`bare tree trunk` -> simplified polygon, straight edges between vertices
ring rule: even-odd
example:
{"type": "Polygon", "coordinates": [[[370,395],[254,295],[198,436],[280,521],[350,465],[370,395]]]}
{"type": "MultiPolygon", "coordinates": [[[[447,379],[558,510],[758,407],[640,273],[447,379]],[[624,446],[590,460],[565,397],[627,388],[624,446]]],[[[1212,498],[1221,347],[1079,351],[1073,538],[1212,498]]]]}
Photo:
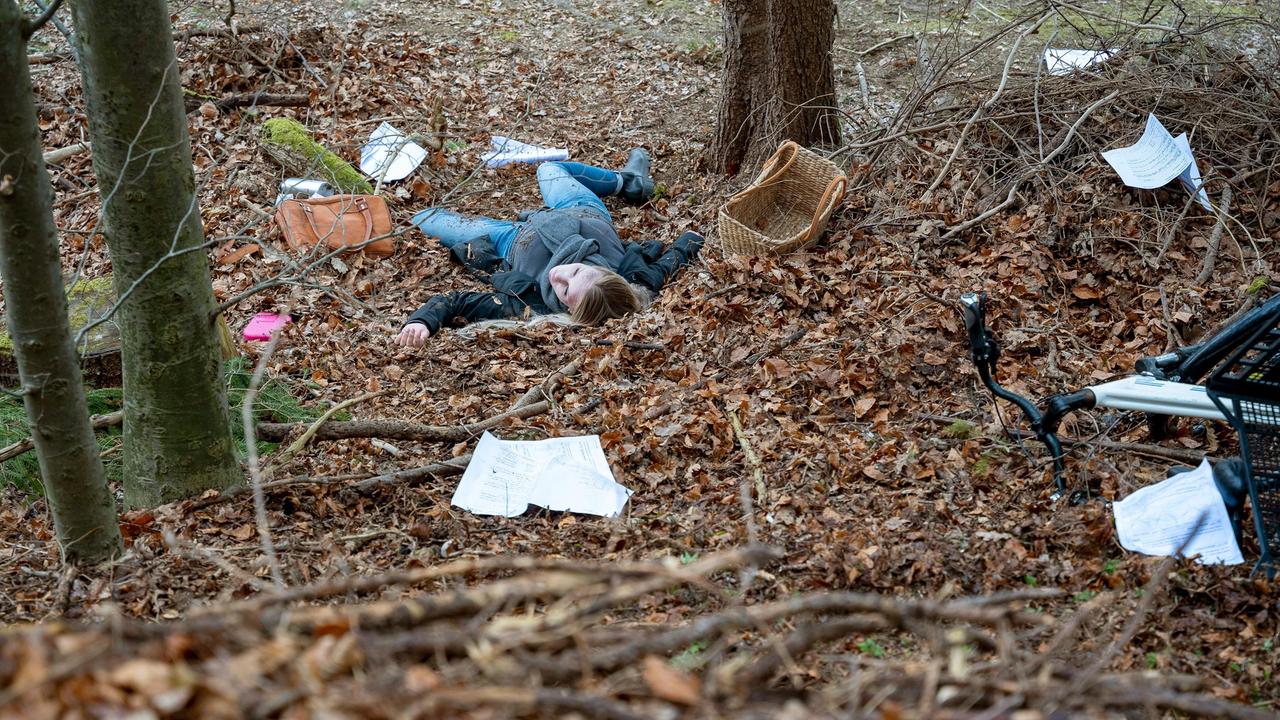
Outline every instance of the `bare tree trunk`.
{"type": "Polygon", "coordinates": [[[771,129],[774,100],[771,84],[771,68],[772,54],[769,0],[724,0],[724,50],[723,87],[718,109],[716,133],[711,150],[711,166],[720,173],[735,174],[744,166],[758,165],[769,153],[760,154],[762,147],[770,143],[771,129]]]}
{"type": "Polygon", "coordinates": [[[118,554],[122,548],[114,500],[108,488],[88,414],[80,370],[70,334],[55,227],[52,218],[52,192],[45,166],[26,59],[24,19],[17,5],[9,0],[0,0],[0,272],[3,276],[8,325],[46,495],[65,560],[96,562],[118,554]]]}
{"type": "Polygon", "coordinates": [[[126,501],[133,506],[148,506],[190,496],[211,488],[223,489],[244,481],[233,448],[215,324],[215,307],[194,184],[191,149],[167,5],[163,0],[76,0],[70,4],[80,50],[95,173],[104,199],[104,225],[121,306],[119,314],[122,339],[124,401],[124,462],[126,501]]]}
{"type": "Polygon", "coordinates": [[[840,143],[839,117],[831,55],[834,39],[835,0],[724,0],[724,53],[723,88],[718,111],[716,134],[710,151],[709,166],[720,173],[735,174],[741,169],[758,167],[783,140],[792,139],[803,145],[840,143]]]}
{"type": "Polygon", "coordinates": [[[773,7],[776,80],[779,96],[782,100],[781,136],[804,145],[839,145],[841,137],[832,56],[836,10],[834,0],[775,0],[773,7]]]}

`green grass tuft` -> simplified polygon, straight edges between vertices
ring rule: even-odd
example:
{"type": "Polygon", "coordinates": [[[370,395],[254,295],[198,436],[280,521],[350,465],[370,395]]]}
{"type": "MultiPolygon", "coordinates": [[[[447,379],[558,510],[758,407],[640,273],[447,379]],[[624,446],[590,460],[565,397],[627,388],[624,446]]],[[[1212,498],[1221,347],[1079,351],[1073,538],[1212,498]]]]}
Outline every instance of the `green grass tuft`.
{"type": "Polygon", "coordinates": [[[962,420],[957,420],[949,425],[943,430],[943,434],[949,438],[962,439],[972,439],[978,436],[978,429],[972,423],[962,420]]]}
{"type": "MultiPolygon", "coordinates": [[[[34,452],[29,451],[0,465],[0,485],[12,484],[32,495],[43,494],[38,461],[34,452]]],[[[0,446],[6,446],[31,436],[23,401],[19,398],[4,394],[0,399],[0,446]]],[[[122,408],[122,391],[118,388],[88,389],[86,398],[90,414],[106,414],[122,408]]],[[[100,452],[105,452],[121,442],[119,426],[98,431],[97,438],[100,452]]],[[[118,480],[121,474],[119,453],[114,453],[103,460],[110,480],[118,480]]]]}
{"type": "MultiPolygon", "coordinates": [[[[285,379],[268,377],[259,389],[254,406],[255,421],[284,422],[305,422],[317,419],[324,410],[305,407],[293,393],[285,379]]],[[[241,357],[226,362],[224,373],[231,410],[231,426],[237,449],[242,458],[246,452],[241,419],[241,408],[253,371],[253,366],[241,357]]],[[[0,485],[12,484],[33,495],[43,494],[37,457],[34,452],[28,452],[0,465],[0,485]]],[[[3,394],[0,398],[0,446],[5,446],[31,436],[22,399],[3,394]]],[[[123,394],[121,388],[87,388],[86,397],[90,415],[111,413],[123,407],[123,394]]],[[[97,431],[97,439],[100,452],[111,450],[122,442],[121,428],[117,426],[97,431]]],[[[119,482],[122,478],[121,453],[117,450],[104,458],[105,471],[109,482],[119,482]]],[[[260,457],[276,449],[277,444],[259,441],[257,447],[260,457]]],[[[338,413],[334,419],[349,419],[349,414],[338,413]]]]}

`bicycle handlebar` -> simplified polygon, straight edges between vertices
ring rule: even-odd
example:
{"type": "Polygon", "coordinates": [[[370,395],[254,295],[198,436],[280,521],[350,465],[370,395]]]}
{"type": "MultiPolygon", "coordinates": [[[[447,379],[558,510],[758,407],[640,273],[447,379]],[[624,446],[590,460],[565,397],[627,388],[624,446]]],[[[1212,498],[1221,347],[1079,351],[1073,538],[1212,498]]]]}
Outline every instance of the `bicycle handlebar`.
{"type": "Polygon", "coordinates": [[[990,350],[990,345],[985,326],[985,293],[966,292],[960,297],[962,316],[967,332],[972,356],[975,363],[982,364],[988,361],[990,350]]]}
{"type": "Polygon", "coordinates": [[[991,336],[986,326],[986,294],[979,292],[967,292],[960,297],[962,318],[965,324],[973,360],[983,383],[994,396],[1015,404],[1025,415],[1038,440],[1045,444],[1052,457],[1053,465],[1053,476],[1056,490],[1050,497],[1055,500],[1066,492],[1065,467],[1061,443],[1056,434],[1057,425],[1065,413],[1093,399],[1084,391],[1064,397],[1065,403],[1054,397],[1049,405],[1050,413],[1043,413],[1028,399],[1001,386],[994,377],[999,356],[999,346],[991,336]]]}

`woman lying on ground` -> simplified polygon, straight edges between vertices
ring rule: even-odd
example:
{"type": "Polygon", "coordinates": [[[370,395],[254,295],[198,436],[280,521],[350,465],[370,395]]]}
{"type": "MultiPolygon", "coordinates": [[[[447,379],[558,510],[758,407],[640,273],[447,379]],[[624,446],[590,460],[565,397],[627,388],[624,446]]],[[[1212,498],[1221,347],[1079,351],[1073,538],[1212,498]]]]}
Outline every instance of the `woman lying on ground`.
{"type": "Polygon", "coordinates": [[[417,213],[412,221],[427,235],[438,238],[463,265],[490,275],[493,292],[456,292],[435,296],[411,315],[395,340],[404,347],[420,347],[433,334],[458,317],[466,321],[525,319],[535,316],[558,316],[562,321],[592,325],[641,309],[682,266],[695,258],[703,243],[702,235],[687,231],[665,251],[659,241],[636,243],[621,241],[601,198],[616,195],[634,203],[643,203],[653,195],[648,153],[637,147],[622,170],[614,171],[574,162],[547,162],[536,171],[545,209],[522,214],[517,222],[467,217],[436,207],[417,213]]]}

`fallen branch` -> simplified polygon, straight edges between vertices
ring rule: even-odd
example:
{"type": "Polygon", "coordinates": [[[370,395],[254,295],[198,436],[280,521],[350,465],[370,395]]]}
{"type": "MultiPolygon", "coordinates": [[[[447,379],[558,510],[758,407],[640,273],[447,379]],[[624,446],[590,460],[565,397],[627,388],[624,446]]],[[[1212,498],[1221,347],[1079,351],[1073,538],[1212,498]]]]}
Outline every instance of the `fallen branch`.
{"type": "Polygon", "coordinates": [[[51,151],[44,154],[43,159],[46,164],[58,164],[71,157],[90,150],[92,146],[87,142],[81,142],[51,151]]]}
{"type": "Polygon", "coordinates": [[[280,467],[288,463],[297,452],[304,448],[315,435],[318,428],[339,412],[362,402],[384,395],[386,391],[367,394],[335,404],[310,425],[300,436],[275,458],[274,462],[263,471],[263,479],[268,478],[280,467]]]}
{"type": "MultiPolygon", "coordinates": [[[[377,437],[387,439],[450,442],[457,442],[473,438],[480,433],[513,418],[524,419],[547,412],[551,404],[546,400],[512,409],[478,422],[454,426],[434,426],[395,420],[362,420],[327,422],[314,428],[314,439],[325,440],[377,437]]],[[[276,442],[289,436],[293,431],[310,427],[308,423],[261,423],[257,426],[259,437],[276,442]]]]}
{"type": "Polygon", "coordinates": [[[1230,184],[1224,184],[1218,207],[1218,216],[1216,224],[1209,238],[1201,269],[1193,284],[1198,285],[1204,285],[1213,275],[1221,242],[1232,200],[1232,190],[1230,184]]]}
{"type": "MultiPolygon", "coordinates": [[[[1059,437],[1060,442],[1067,447],[1097,447],[1102,449],[1123,451],[1163,458],[1198,465],[1204,457],[1204,453],[1190,449],[1172,448],[1148,444],[1111,441],[1100,439],[1080,439],[1059,437]]],[[[946,424],[952,424],[958,422],[969,422],[960,418],[928,414],[920,416],[931,421],[946,424]]],[[[1009,427],[1008,432],[1014,439],[1036,439],[1034,434],[1009,427]]]]}
{"type": "Polygon", "coordinates": [[[70,54],[56,53],[36,53],[27,55],[27,63],[32,65],[49,64],[53,64],[71,58],[70,54]]]}
{"type": "MultiPolygon", "coordinates": [[[[31,438],[25,438],[0,449],[0,463],[10,460],[31,450],[34,446],[31,438]]],[[[123,421],[123,411],[117,411],[102,415],[96,415],[91,418],[91,425],[95,430],[118,425],[123,421]]]]}
{"type": "Polygon", "coordinates": [[[173,32],[173,41],[178,42],[194,38],[207,38],[234,37],[240,34],[264,30],[265,26],[260,23],[250,23],[242,25],[235,23],[228,27],[218,28],[191,28],[173,32]]]}
{"type": "Polygon", "coordinates": [[[194,112],[202,107],[206,102],[211,104],[218,112],[224,112],[238,107],[253,106],[302,107],[309,105],[309,97],[305,94],[276,94],[256,92],[233,95],[217,99],[188,95],[185,99],[185,108],[188,113],[194,112]]]}

